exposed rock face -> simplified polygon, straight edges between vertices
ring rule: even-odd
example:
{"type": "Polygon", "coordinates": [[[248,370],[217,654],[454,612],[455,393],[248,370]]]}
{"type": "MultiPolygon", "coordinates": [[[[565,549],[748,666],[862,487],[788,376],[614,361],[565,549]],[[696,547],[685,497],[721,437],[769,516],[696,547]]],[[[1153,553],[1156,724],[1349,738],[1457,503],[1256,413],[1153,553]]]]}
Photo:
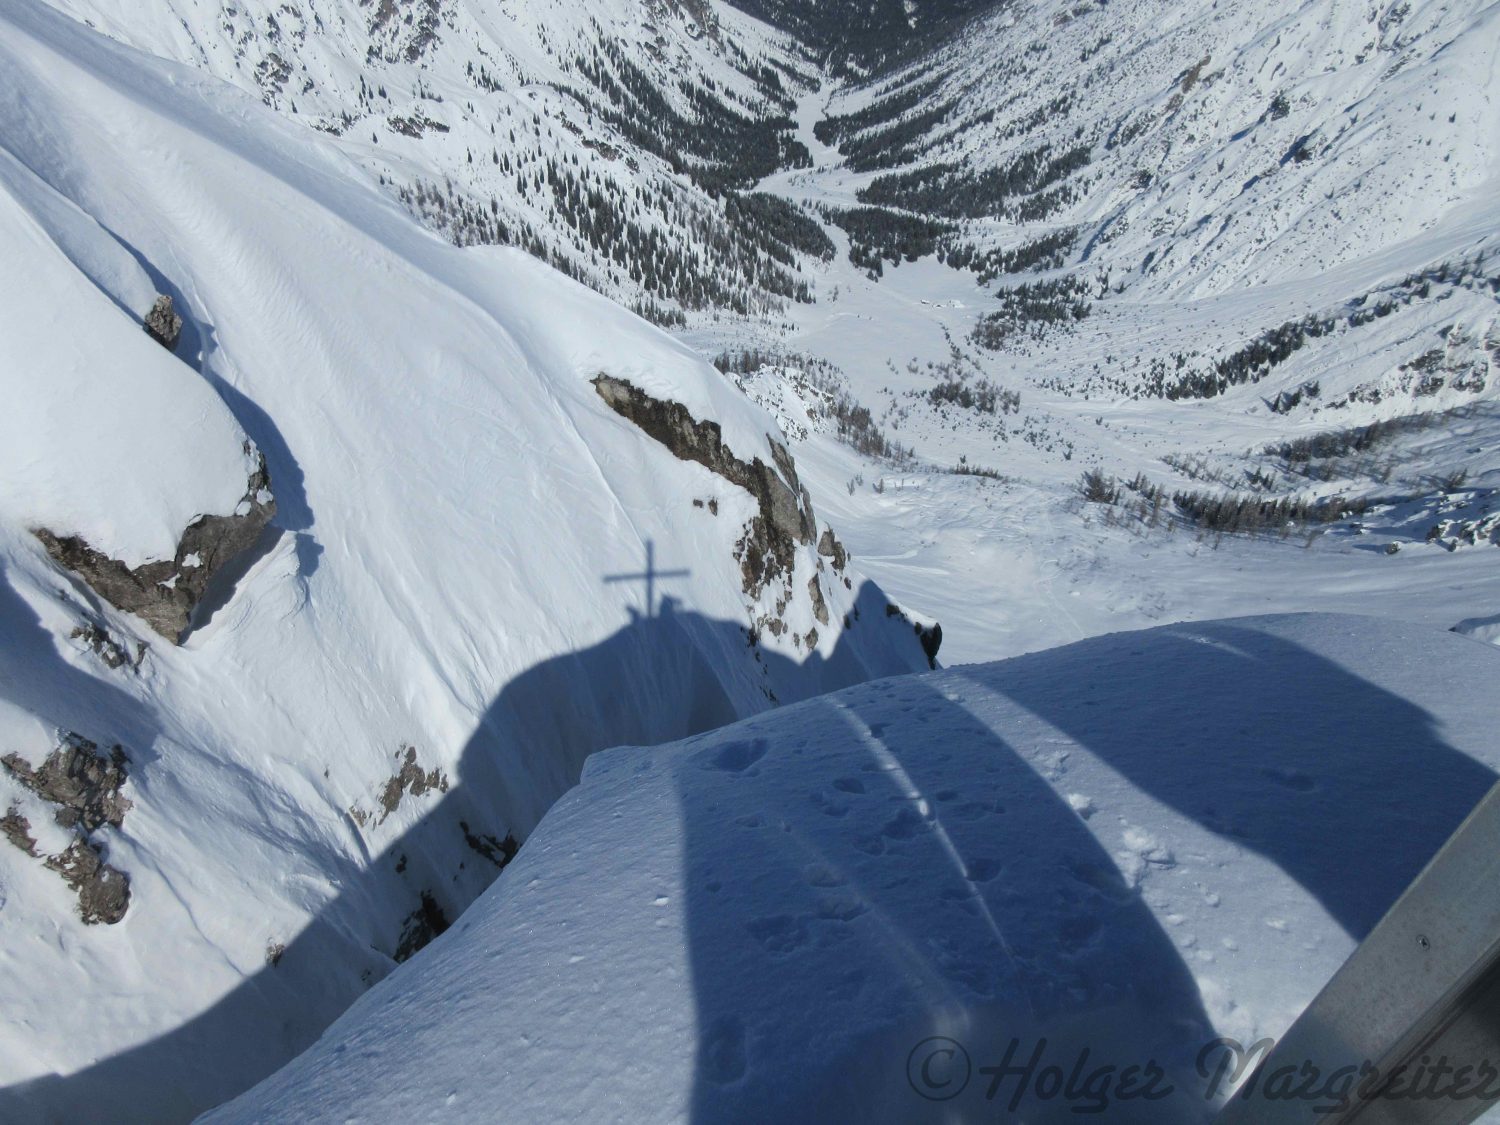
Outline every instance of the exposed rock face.
{"type": "Polygon", "coordinates": [[[835,571],[841,572],[847,567],[847,552],[842,544],[835,535],[831,527],[824,529],[818,543],[818,551],[821,556],[829,558],[835,571]]]}
{"type": "Polygon", "coordinates": [[[498,869],[503,869],[518,852],[519,844],[513,835],[508,833],[503,840],[490,834],[473,832],[466,821],[460,821],[459,826],[469,847],[494,865],[498,869]]]}
{"type": "Polygon", "coordinates": [[[404,920],[402,930],[393,958],[397,962],[404,962],[448,929],[451,924],[444,911],[431,892],[423,890],[420,896],[420,905],[404,920]]]}
{"type": "Polygon", "coordinates": [[[415,747],[404,746],[402,764],[398,772],[389,779],[381,797],[382,820],[397,808],[404,794],[409,793],[413,796],[420,796],[432,789],[445,793],[449,787],[448,779],[436,768],[424,773],[417,763],[415,747]]]}
{"type": "Polygon", "coordinates": [[[146,647],[140,644],[134,663],[123,645],[100,623],[91,621],[84,625],[74,628],[70,634],[71,639],[80,640],[111,670],[126,666],[138,668],[146,647]]]}
{"type": "Polygon", "coordinates": [[[170,351],[174,351],[179,340],[183,323],[182,317],[175,312],[173,299],[166,295],[159,295],[144,318],[144,328],[151,337],[170,351]]]}
{"type": "Polygon", "coordinates": [[[437,767],[425,772],[418,764],[416,747],[403,744],[395,754],[400,763],[396,772],[385,783],[378,802],[379,810],[372,813],[356,806],[349,809],[349,815],[360,828],[372,823],[377,826],[396,810],[405,796],[419,797],[431,791],[446,793],[450,784],[448,779],[437,767]]]}
{"type": "Polygon", "coordinates": [[[0,831],[13,846],[33,857],[37,857],[37,842],[30,834],[31,822],[13,805],[0,820],[0,831]]]}
{"type": "MultiPolygon", "coordinates": [[[[653,398],[628,382],[600,372],[592,382],[598,393],[614,411],[632,422],[682,460],[696,462],[751,493],[760,506],[737,545],[746,594],[757,599],[774,581],[783,584],[773,611],[755,619],[750,634],[752,646],[762,628],[778,638],[788,631],[784,616],[791,601],[796,545],[816,542],[818,551],[848,588],[848,553],[829,527],[818,537],[811,497],[798,478],[793,458],[783,444],[770,440],[774,470],[757,457],[748,463],[735,456],[723,442],[721,425],[712,421],[696,421],[683,403],[653,398]]],[[[889,604],[886,613],[910,624],[932,668],[943,637],[940,624],[927,627],[912,621],[897,605],[889,604]]],[[[807,587],[816,621],[825,626],[832,622],[825,596],[815,573],[807,587]]],[[[810,650],[818,644],[819,632],[815,629],[793,639],[810,650]]]]}
{"type": "MultiPolygon", "coordinates": [[[[829,624],[830,617],[826,602],[821,587],[818,576],[814,575],[809,581],[808,588],[813,607],[815,617],[819,623],[825,626],[829,624]]],[[[809,647],[816,645],[814,641],[809,647]]]]}
{"type": "MultiPolygon", "coordinates": [[[[55,807],[55,822],[74,833],[74,838],[61,853],[44,857],[45,866],[58,874],[78,896],[80,916],[86,924],[112,924],[124,918],[130,899],[128,876],[105,862],[101,847],[89,838],[103,826],[120,827],[132,803],[119,792],[127,781],[127,758],[118,744],[105,757],[95,742],[67,732],[59,747],[36,769],[13,752],[0,759],[0,763],[28,790],[55,807]]],[[[0,832],[16,847],[32,856],[38,856],[36,840],[30,834],[30,822],[13,806],[0,821],[0,832]]]]}
{"type": "Polygon", "coordinates": [[[886,609],[886,617],[898,617],[901,621],[911,624],[931,668],[936,669],[936,658],[941,646],[943,633],[941,623],[934,623],[931,627],[924,626],[919,622],[913,622],[899,606],[893,603],[888,603],[886,609]]]}
{"type": "Polygon", "coordinates": [[[626,381],[600,373],[592,383],[607,404],[683,460],[696,462],[750,493],[758,501],[759,514],[752,518],[739,547],[746,594],[756,598],[776,578],[789,578],[794,566],[795,545],[813,541],[816,523],[809,494],[798,479],[792,457],[782,444],[772,441],[774,470],[758,457],[748,463],[735,456],[723,442],[721,425],[713,421],[696,421],[683,403],[655,399],[626,381]]]}
{"type": "Polygon", "coordinates": [[[919,624],[914,624],[914,628],[929,663],[929,667],[935,669],[937,656],[941,646],[943,634],[941,624],[936,622],[930,627],[924,627],[919,624]]]}
{"type": "Polygon", "coordinates": [[[147,563],[134,569],[97,551],[77,536],[60,537],[44,527],[32,530],[57,562],[80,576],[94,591],[117,608],[138,615],[159,634],[176,644],[187,628],[193,607],[198,603],[214,574],[234,557],[253,546],[276,511],[263,454],[234,515],[200,515],[185,529],[172,560],[147,563]]]}
{"type": "Polygon", "coordinates": [[[61,745],[48,756],[41,766],[34,769],[23,759],[13,753],[0,758],[0,762],[21,784],[41,798],[57,806],[56,819],[62,827],[79,830],[85,836],[105,825],[119,827],[132,803],[119,793],[127,779],[127,759],[121,746],[114,746],[107,756],[100,754],[96,743],[75,734],[64,734],[61,745]]]}
{"type": "Polygon", "coordinates": [[[46,859],[45,866],[60,874],[66,884],[77,894],[80,916],[86,924],[113,924],[122,920],[128,909],[130,897],[128,877],[121,871],[105,863],[99,846],[82,839],[75,839],[64,852],[46,859]]]}

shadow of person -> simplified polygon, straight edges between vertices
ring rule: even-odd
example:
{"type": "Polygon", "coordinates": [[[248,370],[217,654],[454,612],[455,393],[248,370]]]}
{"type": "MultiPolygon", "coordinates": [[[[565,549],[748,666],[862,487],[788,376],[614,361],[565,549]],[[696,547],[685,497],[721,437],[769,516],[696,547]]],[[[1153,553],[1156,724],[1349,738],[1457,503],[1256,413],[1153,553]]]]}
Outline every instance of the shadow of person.
{"type": "Polygon", "coordinates": [[[546,809],[577,781],[585,759],[596,750],[620,744],[647,745],[681,738],[772,707],[775,699],[801,699],[852,681],[926,666],[919,645],[906,625],[886,622],[884,597],[872,587],[860,593],[859,644],[839,643],[832,657],[792,661],[750,644],[745,626],[683,611],[669,598],[650,618],[637,614],[624,627],[590,647],[544,660],[508,682],[478,720],[448,786],[414,822],[398,814],[387,828],[373,821],[360,830],[368,860],[346,854],[331,858],[330,880],[342,889],[271,962],[242,981],[214,1005],[172,1030],[66,1076],[52,1075],[0,1090],[0,1121],[125,1122],[183,1121],[246,1090],[310,1045],[337,1015],[395,966],[397,958],[439,935],[493,881],[546,809]]]}

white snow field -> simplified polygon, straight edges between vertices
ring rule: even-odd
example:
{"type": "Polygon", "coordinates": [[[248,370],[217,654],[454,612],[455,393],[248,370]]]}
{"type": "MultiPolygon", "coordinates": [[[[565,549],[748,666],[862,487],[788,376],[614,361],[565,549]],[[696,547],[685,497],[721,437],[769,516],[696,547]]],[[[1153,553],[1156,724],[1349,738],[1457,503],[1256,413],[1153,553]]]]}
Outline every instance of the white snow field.
{"type": "MultiPolygon", "coordinates": [[[[861,685],[662,748],[617,748],[590,759],[581,785],[553,807],[514,863],[446,936],[362,998],[300,1059],[206,1120],[218,1122],[403,1121],[1072,1121],[1205,1122],[1230,1086],[1199,1075],[1198,1054],[1217,1035],[1243,1042],[1280,1035],[1497,778],[1500,656],[1492,647],[1429,628],[1341,614],[1243,618],[1122,633],[1027,656],[861,685]],[[1086,1049],[1085,1075],[1100,1066],[1161,1068],[1152,1100],[1123,1099],[1120,1069],[1085,1092],[1046,1095],[1045,1067],[1069,1071],[1086,1049]],[[982,1069],[1025,1066],[1046,1039],[1032,1080],[982,1069]]],[[[1204,1070],[1210,1077],[1225,1053],[1210,1049],[1204,1070]]]]}
{"type": "Polygon", "coordinates": [[[0,774],[0,1001],[0,1120],[178,1120],[224,1100],[288,1060],[373,982],[465,908],[598,748],[671,739],[867,677],[928,667],[911,625],[851,569],[847,584],[810,543],[796,543],[787,576],[748,594],[739,545],[757,505],[750,493],[699,464],[684,462],[606,405],[590,381],[605,372],[717,423],[732,454],[772,466],[775,423],[685,346],[515,249],[458,250],[426,232],[316,135],[214,79],[118,45],[40,4],[2,0],[0,14],[0,241],[8,282],[0,316],[4,496],[0,511],[0,753],[16,760],[0,774]],[[180,648],[114,608],[49,559],[31,529],[73,532],[126,565],[167,556],[194,515],[230,512],[246,489],[246,434],[266,457],[278,513],[255,553],[209,595],[180,648]],[[128,812],[90,834],[108,863],[129,878],[130,906],[116,925],[86,925],[55,863],[72,838],[21,775],[76,737],[124,752],[128,812]],[[174,360],[139,324],[157,292],[171,295],[186,321],[174,360]],[[661,574],[652,587],[605,577],[640,573],[650,557],[661,574]]]}
{"type": "MultiPolygon", "coordinates": [[[[1103,1120],[1199,1121],[1212,1110],[1194,1056],[1212,1034],[1247,1039],[1284,1030],[1494,776],[1500,615],[1500,4],[1013,0],[893,75],[836,80],[802,44],[718,0],[148,0],[0,0],[0,1012],[0,1122],[177,1122],[224,1103],[318,1045],[220,1114],[228,1120],[942,1120],[998,1117],[1015,1085],[983,1095],[1011,1037],[1124,1065],[1157,1059],[1178,1091],[1164,1102],[1112,1099],[1103,1120]],[[276,514],[256,545],[215,576],[178,645],[56,563],[37,532],[74,537],[125,568],[169,562],[198,517],[238,514],[263,456],[276,514]],[[952,225],[918,260],[887,248],[878,278],[835,212],[873,202],[894,216],[952,225]],[[1193,517],[1191,492],[1256,502],[1318,501],[1326,514],[1238,533],[1193,517]],[[186,321],[172,353],[141,330],[160,294],[186,321]],[[43,776],[50,760],[96,771],[71,807],[43,776]],[[602,374],[657,401],[628,420],[594,386],[602,374]],[[928,669],[918,623],[944,625],[943,673],[850,686],[928,669]],[[949,1092],[957,1054],[912,1054],[935,1035],[963,1043],[974,1072],[949,1092]],[[84,901],[97,864],[122,916],[84,901]],[[767,520],[791,506],[803,526],[768,546],[767,520]],[[758,493],[707,464],[762,466],[758,493]],[[755,190],[768,221],[730,215],[755,190]],[[1113,500],[1083,498],[1085,470],[1113,500]]],[[[1027,1120],[1076,1120],[1075,1103],[1030,1101],[1027,1120]]]]}

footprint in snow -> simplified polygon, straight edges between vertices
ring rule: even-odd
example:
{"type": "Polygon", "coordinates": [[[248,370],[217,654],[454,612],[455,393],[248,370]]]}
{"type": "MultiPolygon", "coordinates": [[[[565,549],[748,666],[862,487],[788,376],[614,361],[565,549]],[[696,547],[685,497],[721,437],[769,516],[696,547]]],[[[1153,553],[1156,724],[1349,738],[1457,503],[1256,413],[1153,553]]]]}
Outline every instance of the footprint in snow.
{"type": "Polygon", "coordinates": [[[1081,793],[1070,793],[1067,797],[1068,804],[1080,817],[1086,820],[1093,816],[1097,810],[1091,798],[1081,793]]]}
{"type": "Polygon", "coordinates": [[[804,868],[804,877],[809,886],[823,888],[830,888],[844,885],[847,881],[846,877],[839,871],[831,866],[823,864],[812,864],[804,868]]]}
{"type": "Polygon", "coordinates": [[[820,898],[818,904],[818,917],[825,921],[844,923],[850,922],[866,912],[868,908],[855,892],[850,891],[839,894],[829,894],[820,898]]]}
{"type": "Polygon", "coordinates": [[[1272,781],[1286,788],[1296,792],[1311,792],[1317,788],[1317,782],[1309,775],[1299,770],[1293,769],[1279,769],[1271,767],[1266,767],[1261,770],[1263,775],[1272,781]]]}
{"type": "Polygon", "coordinates": [[[706,764],[706,768],[729,773],[743,773],[766,755],[768,747],[764,739],[731,742],[716,749],[706,764]]]}
{"type": "Polygon", "coordinates": [[[975,883],[984,883],[992,880],[1000,873],[1001,867],[996,860],[985,857],[973,857],[966,863],[966,876],[969,881],[975,883]]]}
{"type": "Polygon", "coordinates": [[[903,808],[882,828],[882,835],[892,839],[910,839],[929,826],[927,820],[913,808],[903,808]]]}
{"type": "Polygon", "coordinates": [[[809,939],[808,918],[801,916],[778,915],[756,919],[746,924],[746,928],[754,939],[770,954],[789,954],[806,945],[809,939]]]}
{"type": "Polygon", "coordinates": [[[814,791],[809,796],[812,804],[829,817],[841,818],[849,813],[849,804],[822,791],[814,791]]]}
{"type": "Polygon", "coordinates": [[[1162,868],[1170,868],[1176,865],[1175,857],[1171,850],[1145,830],[1134,826],[1127,826],[1123,834],[1123,843],[1128,850],[1147,864],[1162,868]]]}
{"type": "Polygon", "coordinates": [[[746,1035],[743,1022],[737,1016],[722,1016],[713,1020],[705,1032],[700,1051],[700,1064],[704,1077],[718,1084],[731,1084],[743,1077],[747,1069],[746,1035]]]}

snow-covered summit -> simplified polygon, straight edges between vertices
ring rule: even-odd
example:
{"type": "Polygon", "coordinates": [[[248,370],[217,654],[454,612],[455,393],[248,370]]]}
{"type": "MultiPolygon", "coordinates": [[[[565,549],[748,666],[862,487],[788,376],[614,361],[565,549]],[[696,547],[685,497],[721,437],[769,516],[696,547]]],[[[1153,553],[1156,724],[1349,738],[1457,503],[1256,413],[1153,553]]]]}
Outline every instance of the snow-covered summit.
{"type": "Polygon", "coordinates": [[[1283,1031],[1496,779],[1499,653],[1449,633],[1352,616],[1242,618],[1118,634],[1022,658],[863,685],[663,748],[620,748],[592,758],[581,786],[550,811],[520,857],[450,933],[360,1001],[306,1054],[210,1121],[503,1120],[990,1121],[1007,1108],[1027,1121],[1076,1120],[1083,1109],[1112,1121],[1205,1122],[1229,1087],[1210,1088],[1197,1057],[1216,1035],[1246,1043],[1283,1031]],[[1157,1065],[1169,1097],[1121,1098],[1120,1074],[1065,1096],[1041,1094],[1020,1076],[1044,1038],[1042,1067],[1102,1066],[1157,1065]]]}

